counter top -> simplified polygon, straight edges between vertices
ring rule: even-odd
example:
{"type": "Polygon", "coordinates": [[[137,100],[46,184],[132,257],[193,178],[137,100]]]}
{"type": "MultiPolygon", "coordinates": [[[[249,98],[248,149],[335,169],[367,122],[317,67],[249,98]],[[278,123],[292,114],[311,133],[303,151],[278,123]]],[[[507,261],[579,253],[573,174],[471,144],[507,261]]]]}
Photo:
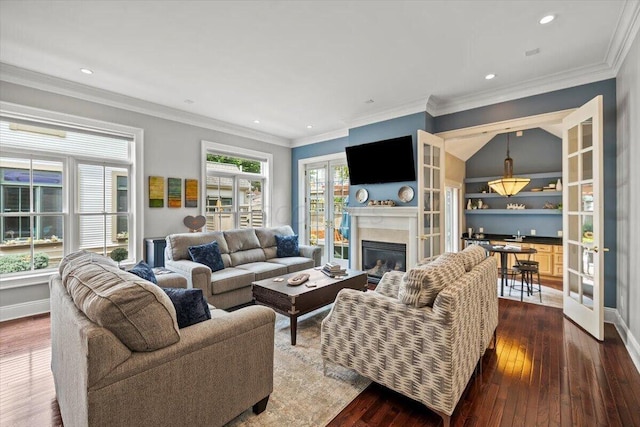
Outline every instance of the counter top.
{"type": "MultiPolygon", "coordinates": [[[[563,239],[559,237],[530,236],[529,236],[525,236],[521,242],[513,242],[516,243],[525,243],[540,244],[563,245],[563,239]]],[[[501,241],[510,241],[508,239],[513,239],[513,235],[491,234],[484,233],[482,238],[476,237],[469,238],[468,233],[463,233],[462,238],[464,240],[478,240],[501,241]]]]}

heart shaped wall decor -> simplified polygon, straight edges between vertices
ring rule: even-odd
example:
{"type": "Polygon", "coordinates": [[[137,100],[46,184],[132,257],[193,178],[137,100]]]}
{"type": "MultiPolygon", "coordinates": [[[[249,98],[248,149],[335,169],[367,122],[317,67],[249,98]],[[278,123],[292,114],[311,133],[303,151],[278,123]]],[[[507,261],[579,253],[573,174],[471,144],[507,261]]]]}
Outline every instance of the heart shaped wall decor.
{"type": "Polygon", "coordinates": [[[183,221],[184,225],[188,227],[192,232],[200,230],[206,223],[206,219],[203,215],[199,215],[195,217],[190,215],[185,217],[183,221]]]}

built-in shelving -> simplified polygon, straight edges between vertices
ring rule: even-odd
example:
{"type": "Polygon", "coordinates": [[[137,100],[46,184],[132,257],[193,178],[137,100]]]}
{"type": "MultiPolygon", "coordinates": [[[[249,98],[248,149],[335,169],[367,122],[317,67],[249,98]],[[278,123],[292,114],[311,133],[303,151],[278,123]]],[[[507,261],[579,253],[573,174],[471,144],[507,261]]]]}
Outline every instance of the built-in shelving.
{"type": "MultiPolygon", "coordinates": [[[[537,192],[521,192],[517,194],[509,197],[511,198],[532,197],[550,197],[555,196],[559,197],[562,196],[562,191],[539,191],[537,192]]],[[[497,198],[502,198],[506,197],[496,193],[466,193],[464,197],[468,199],[497,198]]]]}
{"type": "Polygon", "coordinates": [[[561,215],[562,213],[561,209],[470,209],[472,210],[466,209],[464,214],[477,215],[494,215],[498,214],[503,215],[561,215]]]}
{"type": "MultiPolygon", "coordinates": [[[[532,180],[537,179],[554,178],[556,179],[563,176],[561,171],[559,172],[551,172],[528,174],[522,178],[528,178],[532,180]]],[[[491,176],[489,177],[483,177],[467,178],[463,181],[466,183],[486,183],[490,181],[502,178],[502,176],[491,176]]]]}

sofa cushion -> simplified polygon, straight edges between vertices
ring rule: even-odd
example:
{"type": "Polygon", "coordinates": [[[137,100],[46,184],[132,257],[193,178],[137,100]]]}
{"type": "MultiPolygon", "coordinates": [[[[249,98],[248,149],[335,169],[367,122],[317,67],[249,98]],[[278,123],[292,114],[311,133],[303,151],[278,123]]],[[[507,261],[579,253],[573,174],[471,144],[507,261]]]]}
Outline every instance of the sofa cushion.
{"type": "Polygon", "coordinates": [[[420,267],[410,269],[403,277],[399,287],[398,298],[404,304],[415,307],[432,306],[435,299],[440,291],[448,285],[456,280],[465,273],[464,266],[457,259],[448,256],[439,261],[434,261],[420,267]]]}
{"type": "Polygon", "coordinates": [[[285,258],[276,258],[268,259],[267,262],[283,265],[287,267],[287,272],[290,273],[312,268],[314,267],[314,260],[309,258],[301,257],[287,257],[285,258]]]}
{"type": "Polygon", "coordinates": [[[129,270],[129,272],[138,276],[155,284],[157,284],[157,280],[154,273],[152,269],[146,262],[141,260],[141,261],[137,263],[134,267],[129,270]]]}
{"type": "Polygon", "coordinates": [[[294,234],[293,229],[288,225],[283,226],[275,227],[261,227],[255,228],[255,233],[259,240],[260,245],[263,249],[270,248],[275,248],[277,244],[275,237],[276,235],[285,236],[289,236],[294,234]]]}
{"type": "Polygon", "coordinates": [[[466,272],[469,272],[475,266],[481,262],[487,257],[487,253],[485,249],[477,245],[473,244],[465,248],[465,249],[458,253],[463,262],[466,272]]]}
{"type": "Polygon", "coordinates": [[[211,293],[214,295],[220,294],[242,288],[250,287],[252,282],[255,280],[255,274],[250,271],[231,267],[218,271],[211,274],[211,293]]]}
{"type": "Polygon", "coordinates": [[[219,249],[224,259],[224,255],[230,253],[222,231],[216,231],[214,232],[178,233],[169,235],[166,237],[167,245],[167,252],[166,254],[169,260],[191,260],[188,250],[189,246],[195,246],[209,243],[215,240],[218,244],[219,249]]]}
{"type": "Polygon", "coordinates": [[[240,251],[244,251],[252,249],[257,249],[261,247],[254,229],[250,228],[243,229],[238,229],[228,230],[223,232],[230,254],[240,251]]]}
{"type": "Polygon", "coordinates": [[[206,320],[211,319],[211,313],[207,302],[201,289],[164,288],[160,288],[167,294],[174,306],[176,312],[177,322],[180,329],[206,320]]]}
{"type": "Polygon", "coordinates": [[[244,270],[251,271],[255,276],[254,280],[256,281],[287,274],[288,270],[287,266],[281,264],[266,262],[255,262],[251,263],[247,263],[239,265],[235,268],[244,270]]]}
{"type": "Polygon", "coordinates": [[[209,243],[201,245],[191,246],[187,249],[192,260],[195,262],[208,266],[211,270],[213,272],[221,270],[225,268],[221,255],[217,241],[215,240],[209,243]]]}
{"type": "Polygon", "coordinates": [[[67,265],[62,280],[75,304],[90,320],[112,332],[125,345],[133,351],[153,351],[178,342],[180,338],[175,309],[170,299],[162,289],[155,285],[117,267],[95,262],[86,262],[77,266],[67,265]]]}
{"type": "Polygon", "coordinates": [[[298,235],[294,234],[289,236],[276,235],[275,237],[277,244],[277,257],[290,257],[299,256],[298,235]]]}
{"type": "Polygon", "coordinates": [[[259,248],[254,248],[256,249],[251,249],[239,251],[230,254],[231,260],[231,265],[235,267],[245,264],[255,262],[262,262],[266,261],[266,257],[264,251],[259,248]]]}

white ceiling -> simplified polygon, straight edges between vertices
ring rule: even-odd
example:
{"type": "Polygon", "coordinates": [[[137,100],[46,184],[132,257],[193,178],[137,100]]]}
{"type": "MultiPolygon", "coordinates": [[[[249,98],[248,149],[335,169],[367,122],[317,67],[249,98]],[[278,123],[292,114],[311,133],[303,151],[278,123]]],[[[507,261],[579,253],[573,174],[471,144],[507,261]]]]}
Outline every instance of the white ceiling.
{"type": "Polygon", "coordinates": [[[0,78],[10,82],[18,70],[41,73],[86,86],[106,97],[104,90],[120,95],[119,102],[199,117],[215,119],[216,123],[284,145],[298,145],[346,133],[347,128],[426,109],[436,115],[615,76],[638,22],[638,0],[572,1],[105,1],[0,1],[0,78]],[[537,21],[549,12],[557,15],[556,21],[544,26],[537,21]],[[82,66],[94,70],[93,76],[80,73],[82,66]],[[526,56],[525,51],[540,49],[538,55],[526,56]],[[493,81],[483,79],[490,72],[498,75],[493,81]]]}

